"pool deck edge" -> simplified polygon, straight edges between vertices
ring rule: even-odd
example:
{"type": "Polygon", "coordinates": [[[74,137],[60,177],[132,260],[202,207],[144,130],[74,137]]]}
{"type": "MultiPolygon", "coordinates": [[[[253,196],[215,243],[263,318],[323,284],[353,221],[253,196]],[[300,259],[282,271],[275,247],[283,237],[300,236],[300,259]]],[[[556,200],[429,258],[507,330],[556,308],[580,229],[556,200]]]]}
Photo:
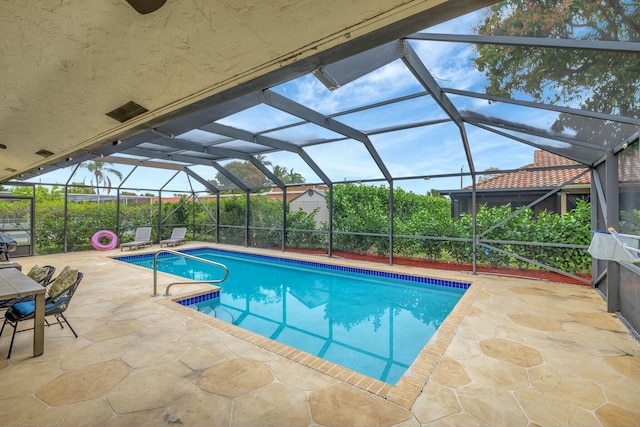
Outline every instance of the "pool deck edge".
{"type": "MultiPolygon", "coordinates": [[[[396,404],[406,409],[410,409],[426,384],[456,332],[483,287],[483,280],[470,280],[466,277],[464,281],[471,284],[449,314],[395,385],[387,383],[285,344],[279,342],[181,305],[176,301],[203,293],[200,291],[181,295],[177,297],[168,297],[157,300],[164,306],[176,311],[193,319],[204,322],[209,326],[256,345],[261,348],[328,375],[341,382],[345,382],[396,404]]],[[[345,259],[334,260],[330,264],[348,265],[345,259]]],[[[415,271],[416,276],[431,277],[423,272],[415,271]]],[[[381,271],[390,271],[381,267],[381,271]]],[[[379,267],[375,264],[369,268],[379,267]]],[[[236,249],[235,252],[243,252],[236,249]]],[[[309,256],[303,257],[308,260],[309,256]]]]}

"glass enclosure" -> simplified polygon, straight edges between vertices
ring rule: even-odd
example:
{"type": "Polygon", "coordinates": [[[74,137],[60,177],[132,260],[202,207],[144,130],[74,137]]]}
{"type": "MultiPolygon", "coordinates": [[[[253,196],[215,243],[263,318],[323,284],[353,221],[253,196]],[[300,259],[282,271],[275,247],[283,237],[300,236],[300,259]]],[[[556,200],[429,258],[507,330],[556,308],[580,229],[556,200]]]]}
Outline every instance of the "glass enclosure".
{"type": "Polygon", "coordinates": [[[638,309],[636,266],[624,266],[621,274],[609,263],[591,258],[588,251],[592,230],[612,228],[637,236],[640,228],[640,206],[638,168],[640,35],[637,31],[638,9],[627,2],[605,18],[601,9],[585,2],[580,11],[564,10],[564,3],[530,2],[509,7],[503,3],[329,63],[319,61],[266,88],[251,86],[203,100],[195,109],[95,152],[95,158],[75,165],[50,164],[6,184],[2,225],[40,253],[90,249],[89,237],[101,228],[115,231],[122,242],[132,239],[136,227],[152,225],[154,242],[169,235],[174,227],[187,227],[190,240],[376,260],[474,272],[491,272],[595,285],[608,297],[612,290],[632,293],[611,301],[613,311],[623,299],[625,313],[638,309]],[[33,202],[33,221],[16,210],[33,202]],[[545,25],[520,25],[535,18],[545,25]]]}

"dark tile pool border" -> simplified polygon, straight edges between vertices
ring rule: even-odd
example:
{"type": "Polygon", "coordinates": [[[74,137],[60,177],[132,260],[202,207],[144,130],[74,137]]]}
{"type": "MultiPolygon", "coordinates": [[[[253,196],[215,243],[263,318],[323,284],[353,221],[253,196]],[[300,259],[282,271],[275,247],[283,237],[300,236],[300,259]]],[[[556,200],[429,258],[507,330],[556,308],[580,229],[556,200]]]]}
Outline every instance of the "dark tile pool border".
{"type": "Polygon", "coordinates": [[[188,306],[202,302],[220,298],[220,290],[215,290],[217,291],[213,291],[201,294],[183,298],[184,299],[174,300],[178,303],[185,306],[188,306]]]}
{"type": "MultiPolygon", "coordinates": [[[[467,290],[471,285],[470,283],[439,279],[429,277],[395,273],[391,272],[346,266],[280,257],[214,248],[202,247],[204,248],[194,248],[181,250],[180,252],[191,255],[197,255],[202,252],[209,253],[215,253],[260,259],[264,261],[276,261],[294,265],[307,266],[322,269],[359,274],[376,277],[402,280],[422,284],[440,286],[458,289],[467,290]]],[[[129,255],[112,257],[113,259],[126,262],[134,260],[152,258],[154,254],[147,253],[143,254],[129,255]]],[[[169,253],[158,254],[158,258],[168,257],[173,255],[169,253]]]]}

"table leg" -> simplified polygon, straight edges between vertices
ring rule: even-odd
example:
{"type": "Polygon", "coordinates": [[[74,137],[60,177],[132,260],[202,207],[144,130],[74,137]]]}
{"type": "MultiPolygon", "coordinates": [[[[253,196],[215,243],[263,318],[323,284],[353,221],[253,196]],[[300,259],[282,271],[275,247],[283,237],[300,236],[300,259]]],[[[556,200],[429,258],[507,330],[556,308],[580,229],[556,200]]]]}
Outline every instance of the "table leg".
{"type": "Polygon", "coordinates": [[[34,357],[42,355],[44,352],[44,323],[45,318],[44,314],[44,310],[45,302],[44,304],[45,297],[44,293],[40,293],[35,295],[35,307],[34,330],[33,353],[34,357]]]}

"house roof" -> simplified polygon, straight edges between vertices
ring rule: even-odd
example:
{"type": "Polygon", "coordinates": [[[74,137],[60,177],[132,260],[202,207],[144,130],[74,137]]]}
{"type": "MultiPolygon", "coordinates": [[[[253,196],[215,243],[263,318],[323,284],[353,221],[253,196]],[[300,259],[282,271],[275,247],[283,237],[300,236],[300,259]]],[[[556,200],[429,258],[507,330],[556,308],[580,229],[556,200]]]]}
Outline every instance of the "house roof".
{"type": "Polygon", "coordinates": [[[326,190],[322,189],[311,188],[306,191],[305,191],[300,194],[295,195],[295,197],[289,201],[293,201],[296,200],[305,195],[309,195],[310,196],[314,194],[314,193],[324,197],[325,193],[325,191],[326,190]]]}
{"type": "Polygon", "coordinates": [[[633,151],[630,151],[626,154],[619,156],[619,180],[624,183],[630,182],[634,182],[636,183],[640,182],[640,149],[637,147],[633,147],[633,151]]]}
{"type": "MultiPolygon", "coordinates": [[[[536,150],[534,153],[534,162],[524,166],[519,171],[503,173],[483,180],[477,183],[476,189],[503,189],[528,188],[555,187],[561,185],[583,173],[587,168],[582,167],[576,168],[539,170],[539,168],[564,167],[571,166],[579,166],[579,163],[570,160],[546,151],[536,150]]],[[[575,180],[572,184],[590,184],[591,179],[588,173],[575,180]]],[[[472,189],[469,185],[466,189],[472,189]]]]}
{"type": "MultiPolygon", "coordinates": [[[[287,188],[287,192],[286,196],[287,202],[290,202],[296,198],[306,193],[310,190],[312,190],[323,194],[327,187],[314,185],[304,185],[300,186],[292,187],[287,188]]],[[[262,196],[272,200],[282,200],[282,190],[275,188],[268,192],[262,193],[251,193],[251,196],[262,196]]],[[[181,196],[167,197],[162,196],[162,202],[178,202],[181,200],[181,196]]],[[[213,195],[204,195],[199,197],[202,201],[209,200],[215,200],[217,196],[213,195]]],[[[244,194],[237,194],[232,193],[220,195],[222,198],[229,197],[244,197],[244,194]]],[[[159,198],[156,196],[151,199],[156,202],[159,198]]]]}

